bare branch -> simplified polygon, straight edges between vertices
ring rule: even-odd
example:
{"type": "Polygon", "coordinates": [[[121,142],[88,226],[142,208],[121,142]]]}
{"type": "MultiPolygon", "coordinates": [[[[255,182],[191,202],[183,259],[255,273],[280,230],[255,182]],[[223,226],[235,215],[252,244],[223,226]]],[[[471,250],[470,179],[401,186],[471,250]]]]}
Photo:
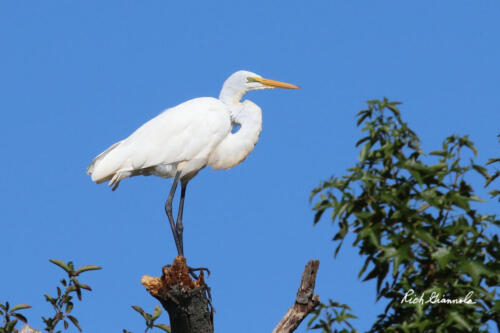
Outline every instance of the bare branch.
{"type": "Polygon", "coordinates": [[[272,333],[291,333],[297,328],[306,316],[316,308],[320,301],[318,295],[314,294],[314,290],[317,272],[319,267],[319,260],[310,260],[306,265],[302,276],[301,283],[297,292],[295,303],[288,311],[275,328],[272,333]]]}

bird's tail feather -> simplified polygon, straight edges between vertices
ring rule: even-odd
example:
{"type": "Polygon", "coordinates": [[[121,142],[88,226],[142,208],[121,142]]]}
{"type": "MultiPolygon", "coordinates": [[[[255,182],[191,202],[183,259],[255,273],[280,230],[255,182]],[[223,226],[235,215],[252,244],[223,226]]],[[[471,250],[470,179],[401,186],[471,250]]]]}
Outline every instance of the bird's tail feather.
{"type": "MultiPolygon", "coordinates": [[[[90,175],[93,173],[97,163],[101,160],[114,149],[122,143],[122,141],[119,141],[108,148],[103,152],[100,154],[91,162],[86,171],[87,174],[90,175]]],[[[101,183],[109,179],[110,178],[106,179],[101,179],[97,181],[97,183],[101,183]]]]}

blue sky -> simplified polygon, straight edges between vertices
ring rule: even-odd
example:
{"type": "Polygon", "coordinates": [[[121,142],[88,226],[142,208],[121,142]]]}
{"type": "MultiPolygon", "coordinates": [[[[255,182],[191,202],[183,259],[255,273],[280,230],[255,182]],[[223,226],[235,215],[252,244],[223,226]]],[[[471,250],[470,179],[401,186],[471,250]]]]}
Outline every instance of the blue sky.
{"type": "MultiPolygon", "coordinates": [[[[163,206],[171,181],[152,177],[137,177],[123,182],[116,193],[92,183],[84,171],[93,157],[166,108],[198,96],[217,96],[225,77],[242,68],[266,77],[301,85],[301,91],[255,91],[246,96],[263,108],[263,131],[255,150],[244,163],[229,171],[204,170],[189,184],[184,215],[186,256],[192,266],[208,266],[213,273],[208,280],[214,297],[216,331],[269,332],[292,304],[305,262],[313,257],[321,260],[316,291],[325,302],[329,298],[349,304],[360,319],[354,322],[360,330],[368,329],[383,306],[375,303],[374,285],[356,279],[362,262],[348,245],[334,261],[332,239],[335,230],[326,219],[313,228],[313,213],[308,199],[311,189],[332,174],[341,175],[358,159],[354,144],[360,137],[354,117],[368,99],[385,97],[403,102],[403,116],[422,138],[424,149],[435,149],[450,133],[469,134],[479,149],[479,162],[499,155],[500,111],[500,42],[499,1],[423,1],[415,3],[396,1],[189,1],[152,1],[5,1],[0,4],[0,90],[1,130],[0,197],[1,249],[0,300],[31,304],[34,308],[25,312],[33,326],[43,328],[39,316],[51,314],[41,295],[54,292],[60,273],[47,259],[73,260],[77,265],[94,264],[104,267],[102,271],[88,273],[84,280],[94,288],[74,310],[86,332],[144,331],[141,319],[129,306],[137,304],[150,311],[156,303],[139,283],[142,274],[157,276],[176,254],[163,206]]],[[[484,210],[498,214],[498,202],[485,203],[484,210]]]]}

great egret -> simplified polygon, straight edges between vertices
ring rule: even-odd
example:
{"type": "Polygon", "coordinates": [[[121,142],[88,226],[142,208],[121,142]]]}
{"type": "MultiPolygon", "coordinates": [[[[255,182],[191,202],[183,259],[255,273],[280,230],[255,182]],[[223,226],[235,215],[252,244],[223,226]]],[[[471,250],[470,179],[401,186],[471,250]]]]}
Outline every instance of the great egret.
{"type": "Polygon", "coordinates": [[[255,104],[248,100],[240,101],[246,93],[253,90],[278,88],[295,89],[300,87],[291,84],[267,79],[249,71],[237,71],[225,81],[218,99],[209,97],[195,98],[166,110],[140,127],[127,138],[114,144],[96,157],[86,171],[97,184],[107,181],[114,191],[124,178],[140,175],[154,175],[166,178],[175,177],[165,205],[165,210],[170,224],[179,256],[183,254],[183,225],[182,221],[184,200],[188,182],[204,167],[210,166],[214,169],[228,169],[242,162],[254,148],[262,128],[262,110],[255,104]],[[179,180],[181,181],[181,193],[177,221],[174,221],[172,213],[172,203],[179,180]],[[234,126],[241,126],[237,131],[233,133],[234,126]]]}

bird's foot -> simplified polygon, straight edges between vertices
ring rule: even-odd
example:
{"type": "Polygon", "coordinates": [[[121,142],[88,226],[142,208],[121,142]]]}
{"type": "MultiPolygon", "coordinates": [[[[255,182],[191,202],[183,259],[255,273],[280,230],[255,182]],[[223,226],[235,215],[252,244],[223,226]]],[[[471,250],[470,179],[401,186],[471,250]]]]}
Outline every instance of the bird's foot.
{"type": "MultiPolygon", "coordinates": [[[[196,275],[195,272],[199,271],[201,272],[206,271],[208,276],[210,276],[211,273],[209,269],[204,267],[194,268],[187,266],[189,275],[194,279],[198,281],[199,275],[196,275]]],[[[169,264],[168,264],[164,266],[167,268],[171,268],[173,266],[169,264]]]]}
{"type": "Polygon", "coordinates": [[[198,279],[199,277],[199,275],[196,275],[195,272],[199,271],[201,272],[206,271],[208,276],[210,276],[210,272],[211,273],[209,269],[204,267],[196,268],[194,268],[188,267],[189,273],[194,279],[198,279]]]}

